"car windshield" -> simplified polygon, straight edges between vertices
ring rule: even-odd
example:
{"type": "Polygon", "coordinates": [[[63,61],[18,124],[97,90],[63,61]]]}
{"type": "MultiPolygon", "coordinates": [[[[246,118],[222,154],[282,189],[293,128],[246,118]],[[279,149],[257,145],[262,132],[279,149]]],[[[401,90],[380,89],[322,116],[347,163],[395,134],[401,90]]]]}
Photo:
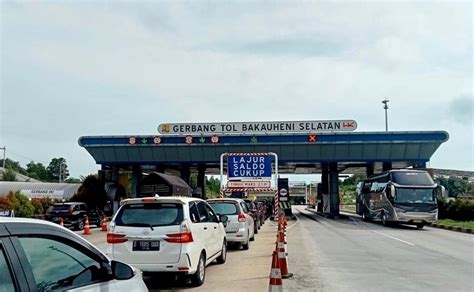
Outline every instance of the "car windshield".
{"type": "Polygon", "coordinates": [[[122,207],[116,217],[115,222],[117,226],[133,226],[137,227],[150,226],[160,226],[179,225],[183,220],[183,205],[176,203],[145,203],[141,204],[127,204],[122,207]]]}
{"type": "Polygon", "coordinates": [[[425,189],[403,188],[397,188],[396,190],[395,203],[435,203],[435,195],[433,189],[425,189]]]}
{"type": "Polygon", "coordinates": [[[236,204],[232,202],[209,202],[209,203],[216,213],[222,215],[234,215],[238,214],[238,210],[236,204]]]}

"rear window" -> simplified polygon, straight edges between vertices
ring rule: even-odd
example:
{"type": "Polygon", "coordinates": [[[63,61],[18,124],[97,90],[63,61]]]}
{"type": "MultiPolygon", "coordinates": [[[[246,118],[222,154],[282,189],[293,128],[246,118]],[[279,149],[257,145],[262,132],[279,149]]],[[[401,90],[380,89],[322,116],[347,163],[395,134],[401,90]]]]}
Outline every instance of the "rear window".
{"type": "Polygon", "coordinates": [[[71,208],[73,207],[70,205],[53,205],[51,206],[50,206],[48,210],[49,212],[54,211],[67,211],[71,208]]]}
{"type": "Polygon", "coordinates": [[[144,203],[142,204],[127,204],[122,207],[116,217],[115,222],[117,226],[130,226],[137,227],[158,226],[180,225],[183,220],[183,205],[176,203],[144,203]]]}
{"type": "Polygon", "coordinates": [[[217,214],[224,215],[235,215],[239,213],[236,204],[231,202],[208,202],[213,209],[217,214]]]}

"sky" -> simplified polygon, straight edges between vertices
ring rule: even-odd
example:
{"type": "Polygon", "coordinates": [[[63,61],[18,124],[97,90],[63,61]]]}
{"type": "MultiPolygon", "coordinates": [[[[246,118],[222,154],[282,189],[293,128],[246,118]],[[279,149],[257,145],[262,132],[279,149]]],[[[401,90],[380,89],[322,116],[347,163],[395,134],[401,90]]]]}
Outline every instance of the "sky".
{"type": "Polygon", "coordinates": [[[207,122],[352,119],[358,122],[358,131],[385,131],[383,100],[389,98],[388,122],[390,131],[446,130],[451,137],[432,157],[428,167],[474,171],[473,109],[474,105],[473,74],[473,2],[439,1],[374,1],[360,2],[338,1],[145,1],[0,1],[0,32],[0,146],[6,146],[7,157],[26,165],[31,160],[48,164],[53,157],[65,157],[72,177],[94,173],[99,167],[77,141],[82,135],[157,135],[157,125],[169,122],[207,122]]]}

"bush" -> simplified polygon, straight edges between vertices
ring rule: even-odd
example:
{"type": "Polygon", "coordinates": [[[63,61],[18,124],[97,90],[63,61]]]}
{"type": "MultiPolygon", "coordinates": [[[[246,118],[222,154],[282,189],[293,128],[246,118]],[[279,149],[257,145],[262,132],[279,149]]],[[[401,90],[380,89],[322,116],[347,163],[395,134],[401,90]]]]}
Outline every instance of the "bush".
{"type": "Polygon", "coordinates": [[[451,219],[461,221],[470,221],[474,220],[474,201],[463,199],[458,199],[454,201],[448,202],[442,200],[438,200],[438,209],[439,211],[438,215],[439,219],[451,219]]]}
{"type": "Polygon", "coordinates": [[[0,197],[0,210],[11,210],[13,208],[11,202],[9,201],[7,197],[0,197]]]}
{"type": "Polygon", "coordinates": [[[35,208],[29,198],[18,191],[14,193],[10,191],[6,198],[11,203],[11,207],[15,212],[15,216],[18,217],[32,217],[34,214],[35,208]]]}

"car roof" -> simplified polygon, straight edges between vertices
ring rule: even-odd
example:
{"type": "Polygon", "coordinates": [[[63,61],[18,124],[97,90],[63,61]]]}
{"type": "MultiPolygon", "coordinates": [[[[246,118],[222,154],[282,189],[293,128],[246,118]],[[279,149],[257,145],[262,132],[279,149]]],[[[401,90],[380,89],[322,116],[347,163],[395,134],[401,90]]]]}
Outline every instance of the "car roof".
{"type": "Polygon", "coordinates": [[[120,202],[121,205],[139,203],[151,203],[158,202],[156,203],[163,202],[177,202],[186,204],[187,203],[198,200],[205,201],[199,198],[189,197],[170,196],[162,197],[156,196],[154,197],[147,197],[133,198],[125,199],[120,202]],[[146,201],[146,199],[150,200],[154,199],[154,201],[148,202],[144,202],[144,198],[146,201]]]}
{"type": "Polygon", "coordinates": [[[53,206],[68,205],[82,204],[86,204],[82,202],[64,202],[62,203],[57,203],[53,204],[53,206]]]}
{"type": "Polygon", "coordinates": [[[217,198],[213,199],[208,199],[207,202],[220,201],[237,202],[244,202],[244,200],[239,198],[217,198]]]}
{"type": "Polygon", "coordinates": [[[84,238],[70,230],[55,223],[44,220],[28,218],[14,217],[0,217],[0,224],[4,224],[8,227],[9,224],[23,224],[34,225],[38,227],[45,227],[50,230],[52,229],[60,233],[66,234],[74,238],[75,240],[80,241],[84,244],[90,248],[92,248],[97,252],[103,257],[108,259],[108,257],[94,245],[90,242],[84,238]]]}

